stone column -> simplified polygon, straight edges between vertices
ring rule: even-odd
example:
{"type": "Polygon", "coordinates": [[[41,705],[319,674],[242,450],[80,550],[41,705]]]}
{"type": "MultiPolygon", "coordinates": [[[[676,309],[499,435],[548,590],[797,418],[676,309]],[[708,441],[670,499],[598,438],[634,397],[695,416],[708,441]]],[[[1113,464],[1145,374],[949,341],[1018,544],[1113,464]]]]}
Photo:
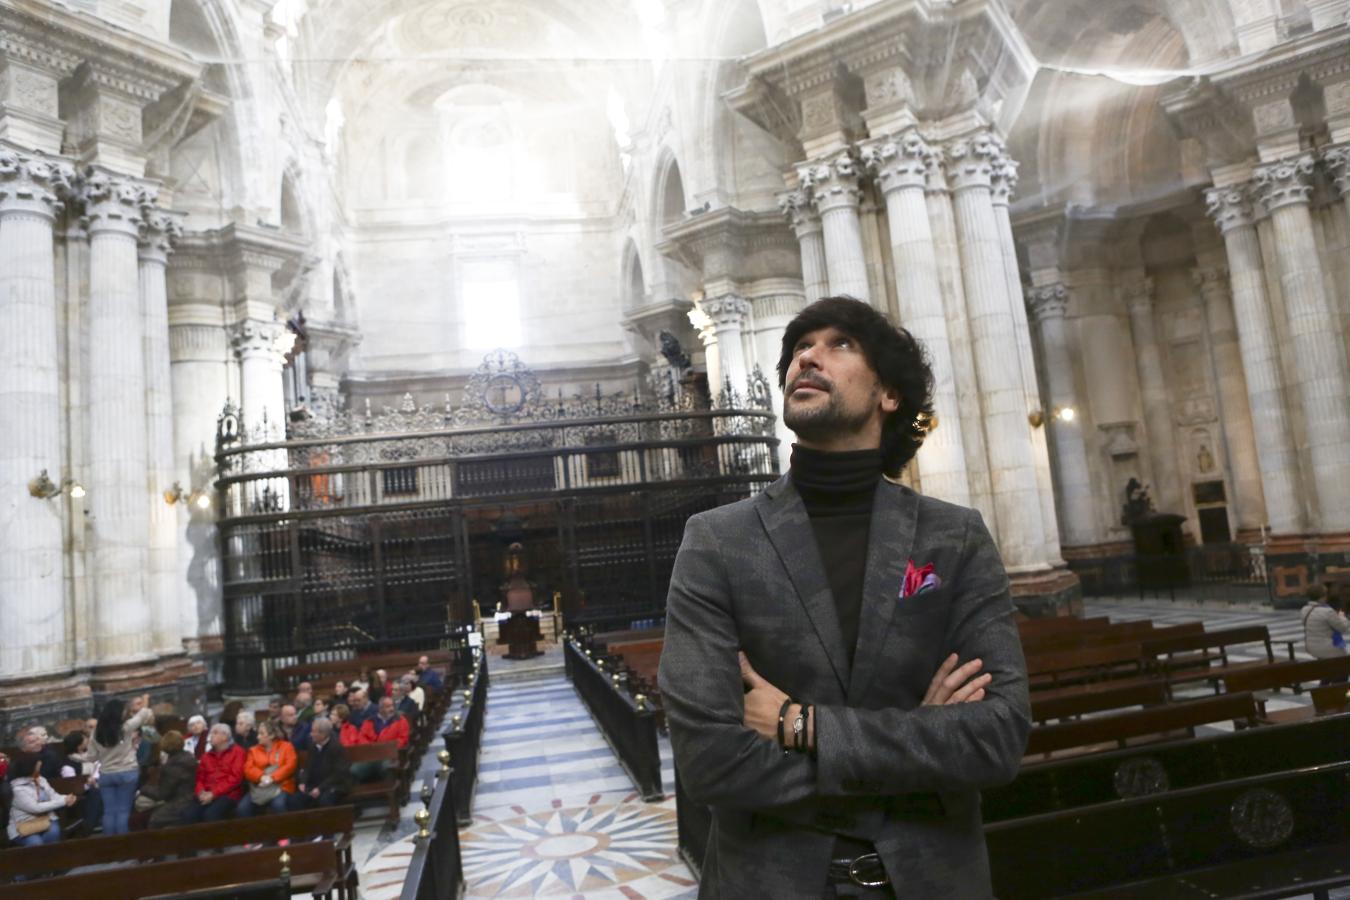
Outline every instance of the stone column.
{"type": "Polygon", "coordinates": [[[1063,531],[1063,542],[1071,547],[1096,543],[1100,538],[1094,515],[1095,504],[1091,485],[1072,360],[1065,317],[1068,295],[1063,283],[1033,289],[1028,296],[1028,303],[1038,323],[1044,357],[1050,409],[1045,411],[1045,426],[1054,442],[1057,475],[1058,522],[1063,531]],[[1074,410],[1073,414],[1065,416],[1064,410],[1074,410]]]}
{"type": "Polygon", "coordinates": [[[779,196],[778,201],[800,244],[803,290],[808,304],[829,294],[827,266],[821,220],[805,191],[798,189],[779,196]]]}
{"type": "Polygon", "coordinates": [[[1254,177],[1275,228],[1278,265],[1297,370],[1297,389],[1303,407],[1314,494],[1322,531],[1350,530],[1350,398],[1338,316],[1327,294],[1309,203],[1314,162],[1311,154],[1258,167],[1254,177]]]}
{"type": "Polygon", "coordinates": [[[861,194],[857,164],[850,151],[845,150],[825,159],[805,164],[798,169],[799,183],[809,192],[822,224],[830,294],[846,295],[865,300],[869,299],[867,268],[859,215],[861,194]]]}
{"type": "Polygon", "coordinates": [[[149,457],[148,497],[150,526],[149,535],[148,596],[153,609],[154,648],[160,655],[177,655],[183,652],[180,604],[185,592],[177,573],[178,533],[178,514],[163,496],[178,480],[174,454],[172,380],[170,360],[166,267],[172,243],[181,230],[174,220],[154,206],[153,197],[147,196],[142,212],[143,220],[139,250],[139,277],[141,308],[144,321],[144,364],[146,375],[147,446],[149,457]]]}
{"type": "Polygon", "coordinates": [[[1350,230],[1350,144],[1342,144],[1327,149],[1323,154],[1323,158],[1327,171],[1331,177],[1341,199],[1341,206],[1346,215],[1346,227],[1350,230]]]}
{"type": "Polygon", "coordinates": [[[1013,573],[1043,569],[1049,564],[1030,425],[1028,421],[1017,339],[1008,296],[1008,285],[1003,266],[1002,247],[991,196],[993,165],[998,149],[985,132],[953,142],[947,149],[947,171],[954,195],[954,209],[973,344],[973,353],[983,406],[995,513],[1004,560],[1013,573]]]}
{"type": "Polygon", "coordinates": [[[975,367],[959,248],[951,196],[946,179],[943,150],[939,147],[930,147],[927,169],[925,200],[933,238],[938,277],[951,350],[966,468],[972,504],[980,513],[994,538],[998,540],[997,519],[994,511],[980,392],[975,367]]]}
{"type": "Polygon", "coordinates": [[[1267,521],[1273,534],[1283,535],[1301,533],[1304,524],[1292,430],[1284,402],[1278,346],[1267,292],[1260,245],[1246,186],[1209,189],[1206,196],[1208,210],[1224,237],[1233,296],[1233,304],[1248,400],[1255,433],[1261,436],[1256,443],[1267,521]]]}
{"type": "Polygon", "coordinates": [[[90,471],[87,505],[93,534],[94,644],[96,666],[136,663],[152,658],[155,644],[150,604],[146,600],[147,540],[149,525],[147,486],[146,379],[137,247],[141,217],[141,183],[95,168],[87,179],[91,277],[88,319],[90,471]]]}
{"type": "MultiPolygon", "coordinates": [[[[1043,422],[1047,421],[1041,398],[1014,238],[1009,208],[1010,198],[1016,187],[1018,165],[1007,153],[1002,141],[995,135],[990,135],[999,151],[995,157],[991,185],[991,196],[1001,245],[1003,265],[1019,358],[1027,415],[1041,411],[1043,422]]],[[[1060,539],[1046,428],[1032,428],[1031,437],[1048,560],[1056,564],[1061,561],[1060,539]]]]}
{"type": "Polygon", "coordinates": [[[1229,293],[1228,272],[1222,267],[1196,269],[1194,280],[1205,302],[1206,321],[1213,357],[1213,372],[1217,389],[1233,494],[1230,500],[1240,530],[1256,531],[1267,521],[1258,460],[1236,323],[1229,293]]]}
{"type": "MultiPolygon", "coordinates": [[[[247,443],[279,442],[285,440],[285,405],[282,375],[286,353],[295,340],[283,322],[246,319],[234,325],[231,331],[232,344],[240,365],[241,409],[244,431],[247,443]]],[[[261,493],[265,488],[271,495],[262,511],[275,511],[288,509],[289,487],[286,478],[278,476],[255,484],[258,495],[249,498],[255,505],[264,499],[261,493]]],[[[268,452],[262,459],[269,471],[285,471],[288,462],[284,450],[268,452]]]]}
{"type": "Polygon", "coordinates": [[[729,386],[738,397],[744,397],[747,388],[748,374],[742,336],[745,321],[750,309],[749,302],[735,295],[726,295],[703,300],[700,305],[711,323],[716,340],[720,381],[715,386],[710,384],[714,400],[729,386]]]}
{"type": "Polygon", "coordinates": [[[901,323],[927,348],[934,377],[933,402],[935,425],[916,453],[923,493],[963,506],[971,505],[953,364],[932,233],[924,197],[929,146],[913,128],[897,138],[871,140],[861,148],[862,159],[878,179],[887,207],[893,265],[901,323]]]}
{"type": "Polygon", "coordinates": [[[1147,435],[1149,456],[1153,473],[1153,496],[1159,512],[1181,514],[1185,508],[1177,458],[1171,399],[1156,334],[1153,305],[1153,284],[1151,279],[1145,278],[1123,287],[1129,313],[1147,435]]]}
{"type": "Polygon", "coordinates": [[[805,305],[804,299],[790,279],[773,279],[758,284],[753,296],[747,298],[751,302],[754,331],[752,342],[758,367],[771,386],[769,393],[776,418],[775,434],[779,441],[778,453],[780,472],[786,472],[789,466],[791,446],[796,437],[783,423],[783,395],[777,388],[777,361],[781,351],[782,340],[788,324],[805,305]]]}
{"type": "Polygon", "coordinates": [[[697,305],[687,315],[704,349],[704,360],[710,398],[715,403],[718,395],[722,389],[723,380],[717,336],[711,318],[697,305]]]}
{"type": "Polygon", "coordinates": [[[62,420],[53,240],[53,224],[61,206],[55,192],[65,184],[65,173],[48,161],[0,146],[0,523],[0,623],[0,678],[39,676],[68,668],[71,662],[67,630],[63,547],[62,498],[41,499],[30,496],[27,483],[45,469],[52,481],[60,482],[63,473],[60,425],[62,420]]]}

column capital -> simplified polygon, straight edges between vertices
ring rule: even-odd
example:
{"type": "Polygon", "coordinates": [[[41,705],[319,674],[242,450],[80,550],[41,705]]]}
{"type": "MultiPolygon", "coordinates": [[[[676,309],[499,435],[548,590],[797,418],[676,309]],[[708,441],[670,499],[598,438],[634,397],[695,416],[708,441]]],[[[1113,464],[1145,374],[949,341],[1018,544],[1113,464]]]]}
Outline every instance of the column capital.
{"type": "Polygon", "coordinates": [[[1206,211],[1223,235],[1234,229],[1253,227],[1257,217],[1252,202],[1252,186],[1245,183],[1224,187],[1208,188],[1205,193],[1206,211]]]}
{"type": "Polygon", "coordinates": [[[1343,199],[1350,200],[1350,144],[1339,144],[1325,150],[1322,157],[1333,182],[1336,186],[1338,193],[1343,199]]]}
{"type": "Polygon", "coordinates": [[[245,319],[229,327],[229,333],[231,344],[237,358],[241,360],[262,357],[278,367],[284,364],[284,358],[294,344],[294,337],[282,322],[253,319],[245,319]]]}
{"type": "Polygon", "coordinates": [[[139,232],[139,242],[140,259],[166,265],[169,256],[182,233],[182,226],[176,216],[151,204],[142,205],[142,221],[139,232]]]}
{"type": "Polygon", "coordinates": [[[61,197],[68,193],[74,173],[72,168],[63,162],[51,160],[36,154],[26,154],[5,146],[0,146],[0,217],[10,213],[36,215],[52,220],[64,207],[61,197]]]}
{"type": "Polygon", "coordinates": [[[700,305],[704,313],[710,320],[714,329],[718,331],[741,328],[751,309],[750,303],[743,298],[735,295],[726,295],[702,301],[700,305]]]}
{"type": "Polygon", "coordinates": [[[946,174],[946,150],[940,145],[930,145],[926,169],[926,180],[925,187],[926,193],[946,193],[951,189],[946,174]]]}
{"type": "Polygon", "coordinates": [[[1153,304],[1154,283],[1152,278],[1145,277],[1122,286],[1121,290],[1131,314],[1147,313],[1151,312],[1153,304]]]}
{"type": "Polygon", "coordinates": [[[1019,163],[1009,155],[1002,141],[996,139],[1000,150],[994,158],[991,188],[994,205],[1008,206],[1017,186],[1019,163]]]}
{"type": "Polygon", "coordinates": [[[1063,318],[1066,311],[1068,299],[1068,291],[1066,286],[1062,283],[1048,285],[1029,289],[1026,293],[1026,300],[1029,311],[1039,323],[1054,318],[1063,318]]]}
{"type": "Polygon", "coordinates": [[[1227,295],[1229,289],[1228,270],[1225,266],[1217,265],[1213,266],[1198,267],[1192,271],[1192,279],[1195,286],[1207,297],[1213,293],[1227,295]]]}
{"type": "Polygon", "coordinates": [[[819,232],[822,228],[819,216],[812,204],[809,191],[800,188],[779,194],[776,198],[779,207],[799,239],[809,234],[819,232]]]}
{"type": "Polygon", "coordinates": [[[1308,204],[1310,200],[1315,161],[1310,153],[1259,166],[1255,169],[1254,179],[1262,204],[1271,212],[1288,205],[1308,204]]]}
{"type": "Polygon", "coordinates": [[[101,169],[91,168],[84,174],[82,195],[90,235],[102,232],[118,232],[138,240],[147,186],[133,178],[113,174],[101,169]]]}
{"type": "Polygon", "coordinates": [[[833,155],[800,165],[797,171],[799,182],[803,188],[809,191],[818,211],[824,213],[842,207],[858,208],[862,196],[859,187],[860,173],[858,163],[851,150],[843,150],[833,155]]]}
{"type": "Polygon", "coordinates": [[[927,185],[928,170],[933,149],[916,129],[910,128],[896,136],[885,136],[866,141],[860,145],[860,158],[865,168],[875,176],[884,193],[911,188],[925,189],[927,185]]]}
{"type": "Polygon", "coordinates": [[[972,135],[955,140],[945,146],[944,168],[952,190],[957,192],[974,187],[992,188],[996,167],[1001,167],[1004,154],[1001,143],[991,131],[983,130],[972,135]]]}

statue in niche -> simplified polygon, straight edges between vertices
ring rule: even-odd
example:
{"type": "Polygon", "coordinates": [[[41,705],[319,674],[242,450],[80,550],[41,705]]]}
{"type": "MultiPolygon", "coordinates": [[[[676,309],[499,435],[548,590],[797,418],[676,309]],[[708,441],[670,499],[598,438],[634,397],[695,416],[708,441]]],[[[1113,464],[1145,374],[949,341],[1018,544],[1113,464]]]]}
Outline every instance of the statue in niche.
{"type": "Polygon", "coordinates": [[[1204,473],[1209,473],[1214,471],[1215,467],[1215,461],[1211,451],[1206,443],[1201,443],[1196,454],[1196,462],[1199,472],[1204,473]]]}
{"type": "Polygon", "coordinates": [[[1134,477],[1130,477],[1125,488],[1125,502],[1122,508],[1121,524],[1128,526],[1143,521],[1155,513],[1154,505],[1147,486],[1134,477]]]}
{"type": "Polygon", "coordinates": [[[692,362],[688,356],[683,350],[679,341],[672,333],[663,330],[659,334],[660,352],[672,368],[678,371],[681,378],[685,377],[692,368],[692,362]]]}

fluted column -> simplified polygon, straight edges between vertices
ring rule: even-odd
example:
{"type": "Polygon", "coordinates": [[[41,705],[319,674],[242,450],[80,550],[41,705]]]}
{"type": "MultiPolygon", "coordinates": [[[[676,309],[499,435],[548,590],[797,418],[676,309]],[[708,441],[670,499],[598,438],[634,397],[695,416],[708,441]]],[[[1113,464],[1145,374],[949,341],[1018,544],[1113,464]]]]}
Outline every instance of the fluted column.
{"type": "Polygon", "coordinates": [[[832,157],[803,165],[798,171],[800,185],[808,190],[821,219],[830,294],[846,295],[865,300],[869,299],[867,268],[859,214],[861,194],[857,164],[850,151],[842,151],[832,157]]]}
{"type": "MultiPolygon", "coordinates": [[[[804,299],[789,279],[762,282],[756,289],[755,295],[748,298],[752,307],[753,334],[751,344],[756,363],[762,374],[771,384],[776,385],[777,378],[776,367],[787,326],[805,305],[804,299]]],[[[778,455],[781,473],[789,468],[791,444],[796,437],[783,421],[783,397],[781,391],[769,390],[770,403],[776,416],[775,434],[779,441],[778,455]]]]}
{"type": "Polygon", "coordinates": [[[951,350],[961,432],[972,505],[979,511],[994,538],[998,539],[998,524],[994,509],[984,427],[983,410],[973,353],[963,276],[951,194],[947,183],[943,148],[931,145],[927,165],[925,200],[933,238],[938,277],[951,350]]]}
{"type": "Polygon", "coordinates": [[[1213,372],[1217,388],[1230,477],[1234,495],[1231,499],[1239,529],[1255,531],[1267,522],[1258,460],[1236,323],[1229,293],[1228,272],[1223,266],[1197,269],[1193,274],[1195,283],[1204,299],[1206,320],[1213,357],[1213,372]]]}
{"type": "Polygon", "coordinates": [[[829,293],[827,262],[825,254],[823,231],[820,217],[812,205],[806,192],[800,189],[778,196],[779,205],[797,237],[800,247],[803,290],[808,303],[821,299],[829,293]]]}
{"type": "Polygon", "coordinates": [[[1326,292],[1309,203],[1314,160],[1308,155],[1257,167],[1255,179],[1275,230],[1278,265],[1296,364],[1298,393],[1302,404],[1316,507],[1320,514],[1320,531],[1350,530],[1350,395],[1347,391],[1346,363],[1338,317],[1326,292]]]}
{"type": "Polygon", "coordinates": [[[1062,283],[1033,289],[1028,295],[1027,301],[1039,327],[1051,410],[1046,410],[1045,425],[1054,443],[1057,479],[1055,493],[1058,503],[1058,522],[1063,531],[1063,542],[1071,547],[1096,543],[1100,538],[1094,516],[1095,503],[1093,498],[1078,402],[1065,313],[1068,299],[1067,289],[1062,283]]]}
{"type": "MultiPolygon", "coordinates": [[[[1044,407],[1041,399],[1009,207],[1010,199],[1016,187],[1018,163],[1009,156],[1003,143],[996,135],[989,135],[997,148],[991,182],[991,198],[997,223],[1009,303],[1014,326],[1027,414],[1031,415],[1044,407]]],[[[1061,562],[1059,526],[1046,428],[1032,428],[1031,437],[1048,560],[1053,563],[1061,562]]]]}
{"type": "Polygon", "coordinates": [[[712,321],[697,304],[687,315],[704,349],[704,360],[710,398],[715,402],[718,394],[722,389],[723,380],[717,336],[712,321]]]}
{"type": "Polygon", "coordinates": [[[172,379],[170,361],[166,271],[169,251],[180,229],[174,220],[154,206],[152,197],[146,196],[139,245],[139,278],[141,309],[144,322],[144,363],[146,375],[146,418],[149,461],[148,496],[150,525],[149,536],[148,594],[153,610],[154,649],[161,654],[170,655],[183,653],[180,599],[187,594],[177,575],[178,517],[175,508],[166,502],[164,495],[177,480],[174,453],[172,379]]]}
{"type": "Polygon", "coordinates": [[[1032,441],[1027,416],[1019,353],[1003,265],[1001,243],[990,190],[997,147],[982,133],[949,144],[946,159],[947,173],[954,195],[954,210],[978,382],[983,404],[993,499],[1003,557],[1009,568],[1017,572],[1043,568],[1049,564],[1032,441]]]}
{"type": "Polygon", "coordinates": [[[62,478],[60,435],[61,410],[52,226],[61,206],[56,191],[64,185],[66,173],[41,157],[21,154],[0,145],[0,623],[0,678],[37,676],[69,667],[71,649],[67,639],[61,498],[48,500],[31,497],[26,484],[45,469],[54,482],[62,478]]]}
{"type": "Polygon", "coordinates": [[[1350,144],[1341,144],[1325,150],[1323,154],[1323,160],[1341,199],[1341,207],[1346,216],[1346,226],[1350,230],[1350,144]]]}
{"type": "Polygon", "coordinates": [[[1160,512],[1181,514],[1185,507],[1178,465],[1171,403],[1154,321],[1153,284],[1151,279],[1145,278],[1125,286],[1124,293],[1129,314],[1148,440],[1148,448],[1153,476],[1153,496],[1160,512]]]}
{"type": "MultiPolygon", "coordinates": [[[[285,440],[285,401],[282,375],[285,354],[295,341],[283,322],[247,319],[236,324],[231,331],[232,344],[240,366],[241,411],[247,440],[252,443],[277,442],[285,440]]],[[[279,476],[257,485],[259,492],[265,487],[269,492],[266,510],[287,509],[290,491],[286,479],[279,476]]],[[[288,466],[285,451],[269,451],[262,461],[270,471],[283,471],[288,466]]],[[[255,505],[265,499],[261,495],[249,498],[255,505]]]]}
{"type": "Polygon", "coordinates": [[[877,177],[886,203],[901,324],[920,340],[928,352],[934,377],[933,402],[936,423],[916,454],[923,493],[967,507],[971,501],[952,358],[931,227],[924,194],[929,146],[914,129],[898,137],[870,141],[861,148],[862,160],[877,177]]]}
{"type": "Polygon", "coordinates": [[[88,332],[90,461],[87,505],[93,533],[95,629],[93,637],[97,665],[143,661],[154,649],[151,608],[146,599],[147,539],[149,531],[147,484],[146,380],[137,245],[141,214],[141,184],[135,181],[93,169],[87,183],[90,244],[90,287],[88,332]]]}
{"type": "Polygon", "coordinates": [[[1254,431],[1260,436],[1256,446],[1268,525],[1274,534],[1294,534],[1303,530],[1304,521],[1292,432],[1284,400],[1278,346],[1265,279],[1260,245],[1246,186],[1210,189],[1206,195],[1208,211],[1223,235],[1227,255],[1243,370],[1254,431]]]}
{"type": "Polygon", "coordinates": [[[742,336],[746,318],[750,310],[749,302],[733,294],[703,300],[700,306],[709,319],[716,338],[720,382],[710,386],[714,399],[729,386],[738,396],[744,396],[748,380],[748,374],[742,336]]]}

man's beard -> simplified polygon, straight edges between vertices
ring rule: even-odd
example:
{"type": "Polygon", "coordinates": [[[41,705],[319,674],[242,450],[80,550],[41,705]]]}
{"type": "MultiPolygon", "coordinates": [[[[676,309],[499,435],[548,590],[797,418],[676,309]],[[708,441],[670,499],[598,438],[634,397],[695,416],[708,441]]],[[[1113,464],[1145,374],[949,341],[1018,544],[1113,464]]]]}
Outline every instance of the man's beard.
{"type": "Polygon", "coordinates": [[[784,424],[794,432],[799,439],[814,442],[822,442],[838,435],[860,432],[871,419],[871,408],[865,407],[855,410],[845,409],[838,394],[831,389],[828,394],[828,401],[824,405],[807,408],[791,404],[791,390],[785,399],[783,416],[784,424]]]}

